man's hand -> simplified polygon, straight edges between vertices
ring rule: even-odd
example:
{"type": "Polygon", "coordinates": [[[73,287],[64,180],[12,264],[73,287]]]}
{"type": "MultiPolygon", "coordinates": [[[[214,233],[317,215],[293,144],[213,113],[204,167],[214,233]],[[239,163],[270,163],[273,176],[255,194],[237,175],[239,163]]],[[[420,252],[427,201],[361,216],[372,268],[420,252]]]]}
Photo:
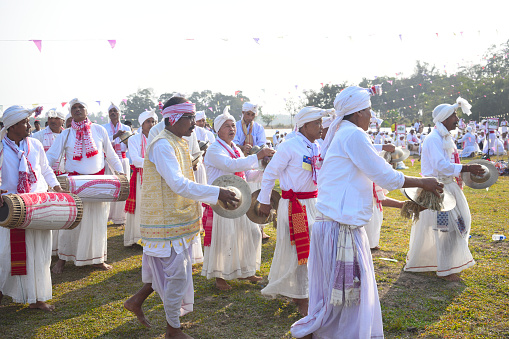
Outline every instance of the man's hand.
{"type": "Polygon", "coordinates": [[[251,152],[252,146],[249,144],[245,144],[247,145],[241,146],[239,144],[239,148],[243,151],[244,154],[249,154],[250,150],[251,152]]]}
{"type": "Polygon", "coordinates": [[[227,189],[221,188],[220,189],[218,200],[222,201],[227,208],[229,203],[232,206],[236,206],[236,203],[240,201],[238,200],[240,199],[236,198],[235,193],[227,189]]]}
{"type": "Polygon", "coordinates": [[[115,139],[124,134],[126,131],[120,130],[115,134],[113,135],[113,139],[115,139]]]}
{"type": "Polygon", "coordinates": [[[271,212],[272,208],[271,205],[267,204],[264,204],[260,203],[259,208],[259,214],[266,216],[268,216],[271,212]]]}
{"type": "Polygon", "coordinates": [[[62,186],[56,185],[58,186],[54,186],[53,189],[55,192],[60,193],[68,193],[70,192],[66,192],[60,187],[62,186]]]}
{"type": "Polygon", "coordinates": [[[395,146],[392,144],[386,144],[382,146],[382,150],[383,150],[387,152],[391,153],[395,151],[395,146]]]}
{"type": "Polygon", "coordinates": [[[5,190],[0,190],[0,207],[4,206],[3,205],[3,194],[7,193],[9,191],[5,190]]]}
{"type": "Polygon", "coordinates": [[[482,166],[483,165],[475,164],[467,164],[462,166],[462,172],[469,172],[473,174],[473,175],[480,176],[484,174],[485,172],[485,171],[482,166]]]}
{"type": "Polygon", "coordinates": [[[430,177],[426,177],[424,178],[420,178],[421,186],[424,190],[429,191],[436,195],[438,198],[442,192],[443,194],[443,190],[444,184],[439,182],[436,178],[430,177]]]}
{"type": "Polygon", "coordinates": [[[265,157],[272,157],[274,155],[275,151],[269,148],[265,147],[264,146],[257,154],[257,158],[259,159],[263,159],[265,157]]]}

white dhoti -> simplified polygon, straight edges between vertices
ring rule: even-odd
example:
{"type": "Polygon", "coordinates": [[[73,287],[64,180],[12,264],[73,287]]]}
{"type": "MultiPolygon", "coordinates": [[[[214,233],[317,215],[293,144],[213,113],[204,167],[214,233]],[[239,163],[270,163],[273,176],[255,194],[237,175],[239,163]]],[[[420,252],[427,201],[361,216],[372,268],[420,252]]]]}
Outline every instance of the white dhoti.
{"type": "MultiPolygon", "coordinates": [[[[126,213],[124,209],[125,207],[125,201],[121,201],[123,202],[118,202],[110,203],[110,209],[109,213],[108,220],[113,222],[115,224],[126,224],[126,213]]],[[[124,172],[129,179],[130,177],[130,170],[129,159],[125,158],[120,159],[124,172]]],[[[107,175],[112,175],[113,171],[111,170],[110,166],[106,166],[105,173],[107,175]]]]}
{"type": "Polygon", "coordinates": [[[58,239],[59,235],[58,230],[52,230],[52,256],[58,256],[58,239]]]}
{"type": "Polygon", "coordinates": [[[109,208],[108,207],[109,203],[105,202],[83,202],[83,217],[81,222],[77,227],[72,230],[64,230],[59,232],[59,238],[58,243],[59,247],[58,252],[59,259],[67,261],[73,261],[76,266],[80,266],[96,264],[101,264],[107,260],[107,221],[109,208]]]}
{"type": "Polygon", "coordinates": [[[469,234],[471,225],[471,216],[465,196],[457,184],[449,179],[448,182],[444,182],[446,188],[456,199],[456,207],[451,211],[439,214],[439,212],[427,210],[421,212],[418,222],[413,224],[411,230],[409,250],[407,257],[407,261],[403,270],[413,272],[436,271],[438,276],[445,276],[459,272],[474,265],[475,262],[469,250],[468,245],[469,234]]]}
{"type": "Polygon", "coordinates": [[[226,280],[230,280],[238,278],[246,278],[255,275],[256,271],[260,268],[261,260],[261,232],[259,227],[248,219],[246,215],[240,217],[235,219],[229,219],[221,217],[214,212],[213,217],[213,225],[212,230],[211,245],[205,247],[205,252],[202,271],[202,275],[208,278],[222,278],[226,280]]]}
{"type": "Polygon", "coordinates": [[[334,279],[339,228],[339,223],[330,221],[320,221],[313,224],[313,234],[311,240],[310,255],[308,263],[309,279],[309,300],[308,315],[293,324],[290,331],[294,337],[300,338],[312,333],[314,338],[332,339],[338,337],[351,339],[380,338],[384,337],[381,310],[370,249],[364,227],[360,227],[352,230],[359,260],[361,281],[360,304],[352,306],[333,306],[330,302],[334,279]]]}
{"type": "Polygon", "coordinates": [[[29,229],[25,230],[26,251],[27,257],[26,263],[27,271],[27,275],[21,275],[11,276],[11,261],[10,230],[6,228],[0,227],[0,291],[5,295],[12,297],[14,302],[19,303],[35,303],[38,301],[46,301],[52,298],[52,287],[50,267],[51,261],[51,250],[52,242],[51,231],[47,230],[33,230],[29,229]]]}
{"type": "Polygon", "coordinates": [[[471,146],[465,146],[465,148],[464,148],[459,156],[462,157],[468,157],[473,156],[478,152],[480,151],[479,146],[477,143],[473,143],[475,144],[471,146]]]}
{"type": "Polygon", "coordinates": [[[136,186],[136,201],[137,203],[134,214],[128,213],[126,211],[126,220],[124,234],[124,246],[130,246],[138,242],[141,238],[140,224],[141,222],[141,214],[140,210],[139,205],[141,201],[141,177],[138,172],[136,186]]]}
{"type": "MultiPolygon", "coordinates": [[[[268,279],[270,283],[260,292],[264,295],[274,297],[281,295],[292,298],[303,299],[308,298],[308,269],[307,265],[298,265],[298,260],[296,246],[291,244],[290,240],[289,221],[288,211],[289,199],[281,199],[278,208],[278,224],[276,245],[268,279]]],[[[316,202],[316,198],[311,199],[305,199],[299,200],[302,205],[306,207],[310,236],[317,211],[315,206],[316,202]]]]}
{"type": "Polygon", "coordinates": [[[192,266],[189,248],[178,254],[172,249],[170,257],[154,257],[149,255],[143,254],[142,261],[142,281],[145,283],[151,283],[153,288],[159,295],[163,303],[166,316],[166,320],[171,327],[176,328],[180,328],[180,321],[179,317],[193,311],[194,297],[192,274],[192,266]]]}
{"type": "Polygon", "coordinates": [[[378,208],[376,199],[373,199],[373,214],[369,222],[364,226],[370,247],[370,248],[374,248],[378,246],[380,238],[381,227],[383,220],[383,211],[378,208]]]}

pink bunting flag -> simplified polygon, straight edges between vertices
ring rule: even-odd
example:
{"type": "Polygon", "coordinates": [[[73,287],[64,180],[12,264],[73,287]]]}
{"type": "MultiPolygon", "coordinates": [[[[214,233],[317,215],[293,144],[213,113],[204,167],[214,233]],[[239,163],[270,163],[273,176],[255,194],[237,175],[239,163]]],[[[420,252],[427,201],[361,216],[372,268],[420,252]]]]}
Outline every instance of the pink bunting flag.
{"type": "Polygon", "coordinates": [[[96,101],[98,104],[100,107],[100,101],[96,101]]]}
{"type": "Polygon", "coordinates": [[[127,99],[122,99],[122,101],[125,103],[123,104],[127,104],[127,99]]]}
{"type": "Polygon", "coordinates": [[[213,111],[213,108],[212,107],[208,107],[209,110],[213,111]]]}
{"type": "Polygon", "coordinates": [[[126,116],[124,115],[122,115],[122,119],[125,119],[126,116]]]}
{"type": "Polygon", "coordinates": [[[400,41],[402,41],[402,34],[399,34],[400,41]]]}
{"type": "Polygon", "coordinates": [[[68,102],[63,102],[61,104],[63,108],[67,103],[68,102]]]}
{"type": "Polygon", "coordinates": [[[42,40],[32,40],[35,44],[39,51],[40,52],[42,52],[42,40]]]}
{"type": "Polygon", "coordinates": [[[324,86],[324,84],[322,82],[321,85],[322,89],[324,86]]]}
{"type": "Polygon", "coordinates": [[[116,40],[108,40],[109,43],[112,49],[116,46],[116,40]]]}
{"type": "Polygon", "coordinates": [[[259,40],[261,39],[258,38],[253,38],[254,41],[258,44],[259,44],[259,40]]]}

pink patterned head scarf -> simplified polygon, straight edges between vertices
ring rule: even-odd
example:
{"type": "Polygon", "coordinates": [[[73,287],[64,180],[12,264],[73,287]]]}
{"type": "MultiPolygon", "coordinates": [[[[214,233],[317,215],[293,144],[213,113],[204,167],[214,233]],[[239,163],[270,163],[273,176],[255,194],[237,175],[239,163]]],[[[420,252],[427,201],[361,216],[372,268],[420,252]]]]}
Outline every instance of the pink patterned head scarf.
{"type": "Polygon", "coordinates": [[[170,106],[165,108],[162,112],[163,119],[168,118],[170,123],[172,126],[186,113],[196,113],[196,111],[195,104],[191,102],[187,101],[187,102],[170,106]]]}

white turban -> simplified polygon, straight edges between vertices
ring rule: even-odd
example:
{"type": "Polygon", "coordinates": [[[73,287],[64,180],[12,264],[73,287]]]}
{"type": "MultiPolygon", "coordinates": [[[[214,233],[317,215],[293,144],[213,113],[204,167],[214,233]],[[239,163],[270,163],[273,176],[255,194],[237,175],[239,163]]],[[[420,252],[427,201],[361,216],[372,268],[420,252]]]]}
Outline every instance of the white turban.
{"type": "Polygon", "coordinates": [[[229,113],[229,106],[228,106],[223,110],[223,114],[222,114],[215,118],[213,126],[215,131],[218,132],[219,130],[226,121],[230,120],[234,122],[235,123],[236,122],[234,117],[230,114],[229,113]]]}
{"type": "Polygon", "coordinates": [[[242,107],[242,112],[246,112],[250,111],[256,114],[258,109],[258,105],[253,104],[248,102],[245,102],[242,107]]]}
{"type": "Polygon", "coordinates": [[[198,111],[196,112],[196,116],[195,120],[198,121],[203,119],[207,117],[206,116],[205,111],[198,111]]]}
{"type": "Polygon", "coordinates": [[[56,109],[58,108],[53,108],[49,110],[48,110],[46,114],[47,118],[59,118],[63,120],[65,119],[65,117],[64,113],[58,110],[56,109]]]}
{"type": "Polygon", "coordinates": [[[472,131],[472,127],[471,126],[467,126],[466,130],[467,132],[471,132],[472,131]]]}
{"type": "Polygon", "coordinates": [[[325,117],[324,119],[323,117],[322,124],[323,128],[327,128],[330,127],[331,124],[333,120],[333,118],[329,117],[325,117]]]}
{"type": "Polygon", "coordinates": [[[323,109],[315,107],[310,106],[306,107],[305,107],[299,111],[295,117],[295,121],[297,129],[301,128],[305,123],[317,120],[327,115],[327,111],[323,109]]]}
{"type": "Polygon", "coordinates": [[[82,104],[85,108],[89,108],[88,107],[85,103],[81,101],[77,98],[74,98],[76,99],[72,99],[68,104],[69,104],[69,112],[71,112],[72,107],[76,104],[82,104]]]}
{"type": "Polygon", "coordinates": [[[121,112],[119,107],[113,103],[112,102],[108,109],[107,111],[109,115],[109,113],[112,108],[116,108],[116,109],[118,112],[119,113],[121,112]]]}
{"type": "Polygon", "coordinates": [[[156,123],[158,122],[158,118],[155,112],[155,109],[151,109],[153,110],[147,110],[140,114],[138,120],[138,121],[141,127],[145,121],[150,118],[154,118],[154,119],[156,123]]]}
{"type": "Polygon", "coordinates": [[[70,114],[69,112],[65,118],[65,122],[66,121],[70,118],[72,118],[71,112],[70,114]]]}
{"type": "Polygon", "coordinates": [[[456,104],[452,105],[446,104],[442,104],[435,107],[432,114],[434,123],[437,124],[437,122],[442,122],[452,115],[459,106],[465,114],[470,115],[471,111],[470,110],[471,106],[464,98],[458,97],[456,104]]]}
{"type": "Polygon", "coordinates": [[[364,88],[356,86],[347,87],[337,95],[334,101],[334,106],[336,117],[330,127],[322,146],[321,158],[325,160],[325,155],[344,116],[349,115],[372,106],[371,105],[370,97],[377,94],[381,96],[382,92],[381,85],[376,85],[369,88],[364,88]]]}
{"type": "MultiPolygon", "coordinates": [[[[0,142],[5,137],[7,133],[7,129],[30,116],[35,112],[39,112],[43,108],[41,106],[31,109],[27,109],[21,106],[16,105],[8,108],[3,112],[3,116],[2,120],[4,125],[0,132],[0,142]]],[[[1,163],[0,166],[1,168],[1,163]]]]}

